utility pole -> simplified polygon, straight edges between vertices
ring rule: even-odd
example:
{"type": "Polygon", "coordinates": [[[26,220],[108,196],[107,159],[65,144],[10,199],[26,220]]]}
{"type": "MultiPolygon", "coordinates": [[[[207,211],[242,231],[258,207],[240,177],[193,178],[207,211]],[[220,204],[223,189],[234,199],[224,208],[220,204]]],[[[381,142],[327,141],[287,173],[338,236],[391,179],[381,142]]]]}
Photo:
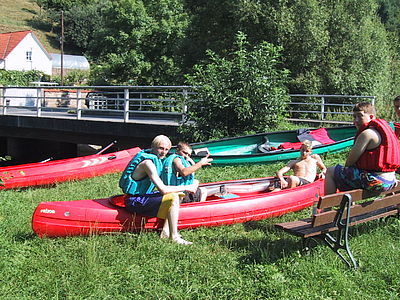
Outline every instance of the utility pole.
{"type": "Polygon", "coordinates": [[[60,41],[61,45],[61,86],[65,85],[64,84],[64,70],[63,65],[64,47],[64,13],[65,12],[61,11],[61,37],[60,41]]]}

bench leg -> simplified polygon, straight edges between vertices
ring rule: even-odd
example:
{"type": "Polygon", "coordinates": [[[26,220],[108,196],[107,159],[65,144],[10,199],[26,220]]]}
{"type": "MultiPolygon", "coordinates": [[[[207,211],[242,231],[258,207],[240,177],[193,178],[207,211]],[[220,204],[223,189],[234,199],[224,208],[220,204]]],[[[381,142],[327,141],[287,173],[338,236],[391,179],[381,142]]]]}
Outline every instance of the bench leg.
{"type": "Polygon", "coordinates": [[[350,210],[352,203],[350,195],[345,194],[342,200],[340,208],[334,222],[337,224],[338,230],[335,237],[329,233],[322,234],[319,238],[323,240],[350,268],[358,269],[358,264],[351,251],[349,244],[348,232],[349,228],[350,220],[350,210]],[[344,250],[347,254],[346,256],[341,253],[340,250],[344,250]],[[343,217],[346,210],[346,216],[344,219],[343,217]]]}
{"type": "Polygon", "coordinates": [[[331,234],[327,233],[319,237],[322,241],[338,255],[347,265],[350,268],[358,269],[359,266],[351,251],[349,244],[347,229],[345,235],[342,230],[339,230],[336,237],[332,236],[331,234]],[[342,254],[340,250],[344,250],[346,252],[346,256],[342,254]]]}

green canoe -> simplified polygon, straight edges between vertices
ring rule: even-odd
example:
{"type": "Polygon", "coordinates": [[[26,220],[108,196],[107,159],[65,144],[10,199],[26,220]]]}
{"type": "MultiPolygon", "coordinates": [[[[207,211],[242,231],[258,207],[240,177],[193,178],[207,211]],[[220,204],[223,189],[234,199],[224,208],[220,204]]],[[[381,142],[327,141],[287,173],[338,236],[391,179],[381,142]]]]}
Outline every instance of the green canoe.
{"type": "Polygon", "coordinates": [[[344,126],[340,127],[324,128],[305,130],[305,129],[264,133],[230,138],[226,138],[218,140],[191,144],[193,151],[193,158],[196,162],[208,152],[213,159],[212,165],[230,165],[271,163],[279,161],[285,161],[298,158],[300,154],[298,149],[300,141],[307,139],[313,141],[313,153],[317,153],[336,152],[341,151],[352,146],[356,130],[355,126],[344,126]]]}

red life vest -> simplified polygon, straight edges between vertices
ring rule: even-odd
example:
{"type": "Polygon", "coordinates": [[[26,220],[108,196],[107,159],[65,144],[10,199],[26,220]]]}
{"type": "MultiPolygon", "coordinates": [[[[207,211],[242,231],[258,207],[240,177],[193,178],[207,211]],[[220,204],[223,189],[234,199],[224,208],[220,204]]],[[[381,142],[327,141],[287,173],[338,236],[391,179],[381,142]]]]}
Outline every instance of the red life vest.
{"type": "Polygon", "coordinates": [[[393,123],[394,127],[396,136],[400,139],[400,123],[395,122],[393,123]]]}
{"type": "Polygon", "coordinates": [[[368,128],[373,128],[377,130],[381,137],[381,144],[374,149],[370,150],[366,150],[360,157],[356,164],[359,169],[370,171],[376,171],[389,172],[394,171],[400,167],[400,147],[399,142],[397,138],[392,129],[386,121],[382,119],[374,119],[363,126],[357,133],[355,138],[357,139],[358,135],[364,130],[368,128]]]}

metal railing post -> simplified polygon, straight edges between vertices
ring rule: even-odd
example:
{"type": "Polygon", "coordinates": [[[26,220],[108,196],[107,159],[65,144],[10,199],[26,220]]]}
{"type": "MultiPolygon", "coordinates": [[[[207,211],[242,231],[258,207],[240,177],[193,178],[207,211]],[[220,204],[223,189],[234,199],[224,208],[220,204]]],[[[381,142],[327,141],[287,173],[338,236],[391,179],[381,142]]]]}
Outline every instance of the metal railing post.
{"type": "Polygon", "coordinates": [[[41,103],[42,97],[42,92],[43,92],[41,88],[37,88],[37,99],[36,103],[37,117],[41,117],[41,107],[42,107],[41,103]]]}
{"type": "Polygon", "coordinates": [[[81,110],[82,105],[81,90],[79,87],[76,92],[77,102],[77,119],[79,120],[81,119],[82,109],[81,110]]]}
{"type": "Polygon", "coordinates": [[[321,107],[321,120],[324,120],[325,118],[325,97],[321,97],[322,104],[321,107]]]}
{"type": "Polygon", "coordinates": [[[187,111],[187,107],[188,93],[187,89],[184,89],[183,92],[183,97],[182,110],[182,114],[181,121],[184,122],[186,117],[187,111]]]}
{"type": "Polygon", "coordinates": [[[124,122],[128,122],[129,120],[129,89],[125,88],[127,89],[124,89],[124,122]]]}
{"type": "Polygon", "coordinates": [[[5,96],[5,90],[7,89],[3,88],[2,89],[2,99],[3,111],[3,115],[6,115],[7,113],[7,102],[5,96]]]}

